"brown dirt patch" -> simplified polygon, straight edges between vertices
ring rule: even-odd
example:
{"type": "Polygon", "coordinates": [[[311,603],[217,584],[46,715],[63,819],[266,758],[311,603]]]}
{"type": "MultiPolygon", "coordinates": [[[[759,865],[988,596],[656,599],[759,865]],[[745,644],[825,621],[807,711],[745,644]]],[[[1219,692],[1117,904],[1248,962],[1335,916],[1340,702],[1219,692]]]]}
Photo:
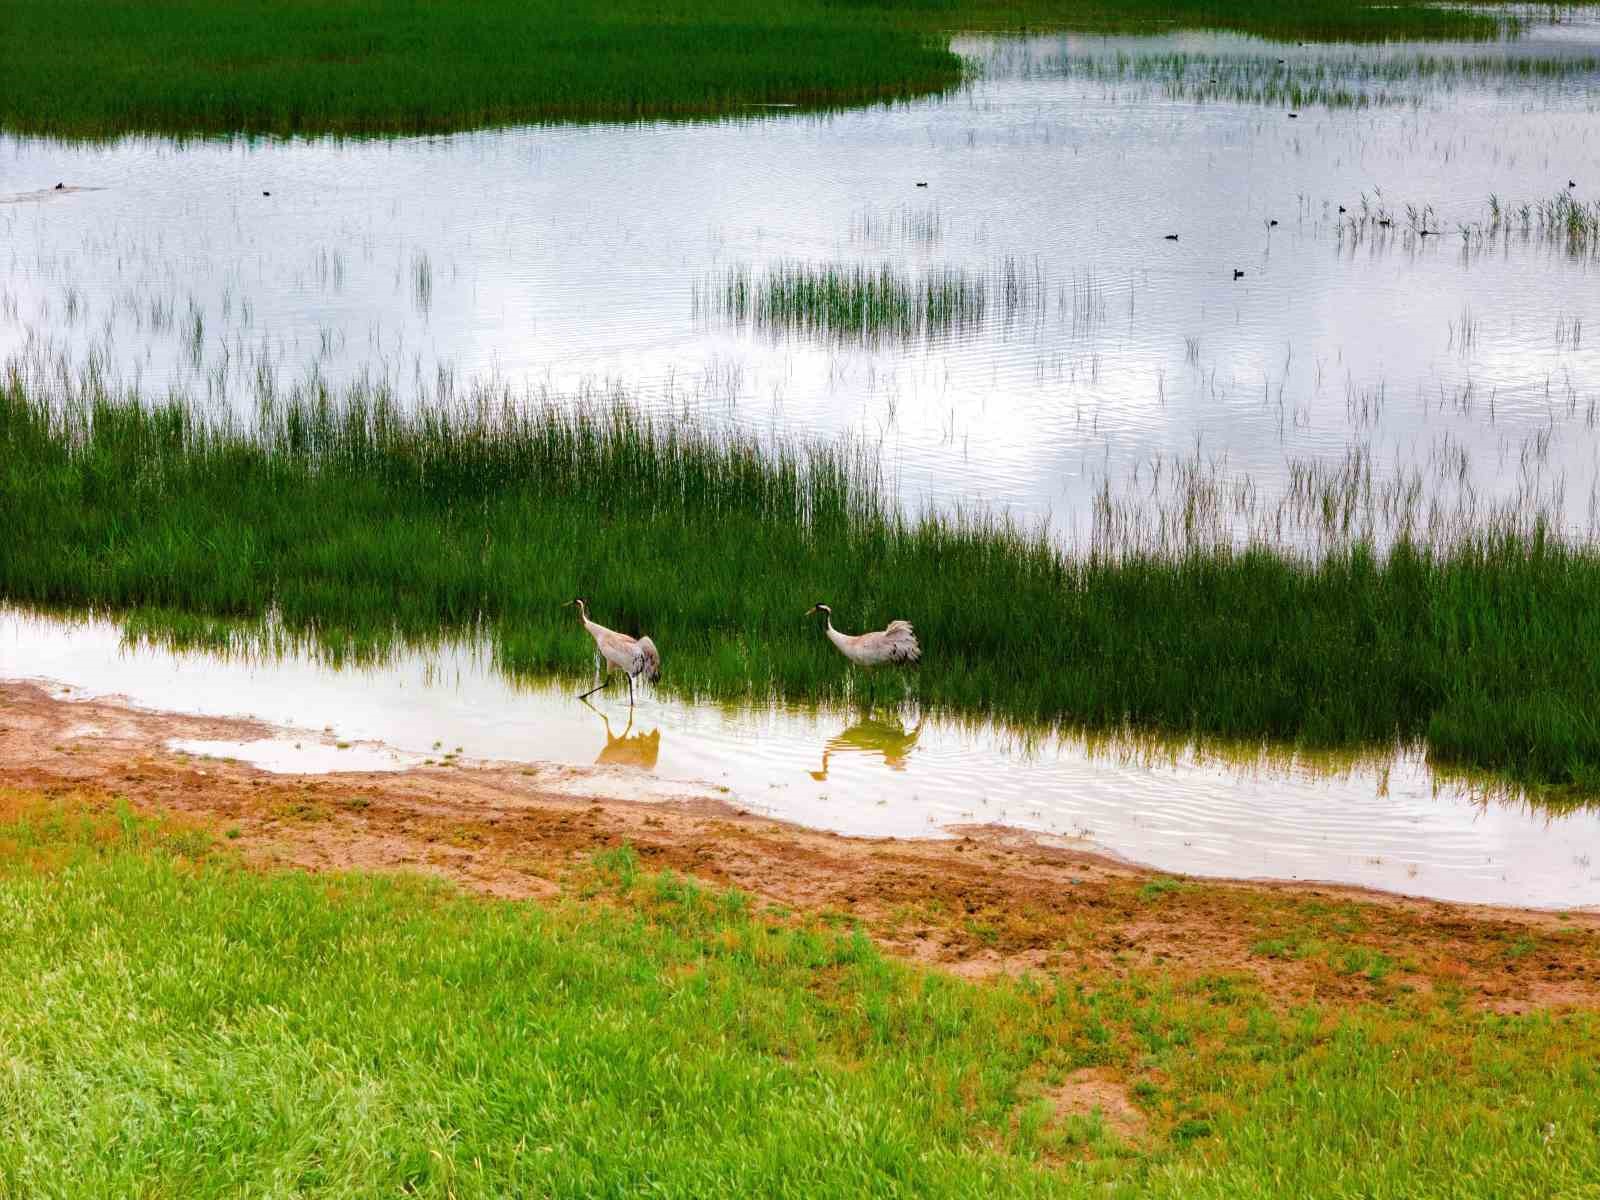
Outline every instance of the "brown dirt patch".
{"type": "Polygon", "coordinates": [[[1147,1121],[1145,1114],[1137,1107],[1115,1071],[1109,1068],[1084,1068],[1073,1073],[1061,1084],[1043,1091],[1042,1096],[1050,1105],[1054,1114],[1052,1124],[1061,1124],[1070,1118],[1099,1116],[1105,1127],[1124,1141],[1137,1141],[1145,1132],[1147,1121]]]}
{"type": "Polygon", "coordinates": [[[1223,987],[1246,982],[1283,1003],[1413,997],[1420,1002],[1465,1003],[1506,1011],[1600,1005],[1600,915],[1450,905],[1327,886],[1190,880],[1154,895],[1142,889],[1156,873],[1003,828],[972,828],[949,840],[852,839],[754,817],[714,796],[679,794],[627,769],[467,765],[422,767],[399,772],[303,776],[269,774],[238,762],[188,758],[164,749],[169,738],[247,739],[277,732],[254,723],[144,711],[113,700],[74,701],[32,684],[0,683],[0,787],[107,802],[117,796],[142,811],[180,814],[225,835],[250,862],[266,867],[419,871],[501,898],[548,898],[593,852],[630,844],[647,869],[671,868],[712,884],[734,886],[786,909],[852,918],[896,954],[968,976],[1046,972],[1060,976],[1161,970],[1184,987],[1223,987]],[[636,795],[632,800],[599,799],[593,793],[636,795]]]}

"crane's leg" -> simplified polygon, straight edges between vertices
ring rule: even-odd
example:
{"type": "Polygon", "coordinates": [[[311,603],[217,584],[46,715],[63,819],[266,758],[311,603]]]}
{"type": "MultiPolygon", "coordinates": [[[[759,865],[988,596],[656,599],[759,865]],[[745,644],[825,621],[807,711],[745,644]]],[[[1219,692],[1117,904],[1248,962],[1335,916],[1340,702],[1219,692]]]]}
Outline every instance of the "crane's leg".
{"type": "Polygon", "coordinates": [[[588,691],[580,695],[577,699],[584,700],[607,687],[609,683],[609,671],[606,667],[598,651],[595,656],[595,686],[588,691]]]}
{"type": "Polygon", "coordinates": [[[627,676],[629,691],[629,700],[630,710],[634,707],[635,702],[634,685],[634,680],[633,676],[630,672],[627,676]]]}

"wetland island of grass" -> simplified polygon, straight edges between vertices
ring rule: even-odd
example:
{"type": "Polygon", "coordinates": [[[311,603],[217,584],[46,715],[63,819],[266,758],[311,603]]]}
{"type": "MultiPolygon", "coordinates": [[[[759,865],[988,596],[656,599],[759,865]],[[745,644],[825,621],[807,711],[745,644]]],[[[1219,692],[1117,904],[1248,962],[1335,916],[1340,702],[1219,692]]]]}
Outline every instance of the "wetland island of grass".
{"type": "Polygon", "coordinates": [[[642,4],[0,1],[0,991],[0,1197],[521,1195],[1594,1196],[1600,1169],[1600,424],[1600,8],[1231,0],[642,4]]]}

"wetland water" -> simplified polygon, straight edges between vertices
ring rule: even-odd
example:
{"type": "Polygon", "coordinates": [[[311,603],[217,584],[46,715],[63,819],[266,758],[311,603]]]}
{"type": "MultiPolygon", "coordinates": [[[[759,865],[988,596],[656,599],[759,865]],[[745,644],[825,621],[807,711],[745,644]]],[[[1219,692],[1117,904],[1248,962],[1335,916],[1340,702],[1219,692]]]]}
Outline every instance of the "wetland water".
{"type": "Polygon", "coordinates": [[[1600,259],[1536,230],[1465,241],[1459,227],[1486,221],[1491,194],[1510,212],[1560,196],[1600,201],[1600,23],[1542,26],[1509,46],[1294,47],[1217,35],[961,43],[984,76],[949,98],[852,112],[693,123],[521,128],[456,136],[368,141],[192,141],[139,138],[92,146],[0,136],[0,218],[0,350],[48,349],[160,390],[173,383],[248,408],[259,377],[389,377],[403,393],[487,375],[532,388],[620,385],[650,405],[786,435],[855,434],[875,442],[908,503],[982,501],[1081,530],[1100,482],[1140,491],[1152,460],[1201,456],[1272,491],[1296,458],[1335,463],[1359,446],[1380,475],[1416,469],[1445,497],[1557,496],[1573,525],[1588,529],[1600,398],[1600,259]],[[984,318],[908,338],[842,336],[728,319],[719,302],[731,271],[756,279],[788,264],[896,270],[914,282],[931,270],[959,270],[986,281],[984,318]],[[1537,61],[1536,75],[1497,64],[1537,61]]]}
{"type": "Polygon", "coordinates": [[[941,836],[949,826],[995,822],[1044,833],[1072,845],[1187,874],[1325,880],[1451,900],[1572,908],[1594,904],[1600,895],[1600,812],[1558,815],[1433,774],[1419,754],[1406,750],[1355,760],[1121,738],[1020,737],[1010,731],[919,718],[913,711],[859,714],[782,709],[751,710],[645,699],[631,718],[615,687],[591,708],[575,700],[571,685],[520,686],[496,672],[486,651],[465,645],[408,653],[381,667],[335,670],[296,655],[225,658],[128,645],[117,625],[99,620],[71,623],[0,609],[0,678],[46,680],[77,698],[119,696],[140,707],[207,715],[253,717],[284,728],[280,735],[249,742],[176,743],[174,750],[237,758],[270,770],[308,772],[398,769],[458,751],[464,759],[611,766],[619,770],[578,786],[621,797],[707,793],[736,806],[806,825],[855,835],[941,836]]]}
{"type": "MultiPolygon", "coordinates": [[[[1337,472],[1356,454],[1377,479],[1414,478],[1424,504],[1472,524],[1496,500],[1550,506],[1575,533],[1594,534],[1600,450],[1600,236],[1541,227],[1538,207],[1562,196],[1600,216],[1600,24],[1583,17],[1500,46],[1293,47],[1217,35],[962,42],[982,75],[952,96],[889,108],[690,123],[519,128],[453,136],[362,141],[126,140],[93,146],[0,135],[0,354],[32,370],[92,366],[156,394],[171,386],[248,413],[261,380],[385,378],[405,396],[435,397],[476,377],[558,392],[616,387],[655,410],[787,437],[855,435],[875,444],[907,504],[988,503],[1081,536],[1100,491],[1158,501],[1179,460],[1208,463],[1246,499],[1280,490],[1306,461],[1337,472]],[[730,278],[761,282],[796,263],[815,273],[861,268],[910,282],[958,275],[982,293],[976,315],[899,333],[736,318],[724,303],[730,278]]],[[[899,716],[730,711],[650,701],[622,735],[625,710],[603,705],[612,727],[562,692],[512,687],[470,649],[412,656],[382,670],[334,672],[294,659],[251,665],[122,648],[112,625],[65,626],[9,616],[2,627],[0,677],[37,676],[159,707],[256,715],[361,743],[342,751],[325,739],[255,747],[264,764],[311,770],[405,764],[440,741],[475,758],[617,763],[728,789],[746,808],[855,833],[931,833],[954,822],[1004,820],[1182,872],[1334,879],[1447,898],[1563,906],[1600,903],[1593,814],[1554,817],[1435,778],[1412,752],[1326,770],[1301,760],[1017,737],[899,716]]]]}

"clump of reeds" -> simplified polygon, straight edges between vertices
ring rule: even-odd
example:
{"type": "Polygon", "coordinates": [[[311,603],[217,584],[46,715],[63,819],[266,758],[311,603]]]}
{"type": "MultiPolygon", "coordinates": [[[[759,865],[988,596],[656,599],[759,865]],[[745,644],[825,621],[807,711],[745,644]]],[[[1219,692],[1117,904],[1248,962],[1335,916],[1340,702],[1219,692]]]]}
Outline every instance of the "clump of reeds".
{"type": "Polygon", "coordinates": [[[944,219],[938,206],[913,207],[907,203],[885,212],[869,204],[851,215],[850,239],[853,243],[876,246],[909,246],[930,251],[942,242],[944,234],[944,219]]]}
{"type": "Polygon", "coordinates": [[[730,268],[720,281],[710,281],[697,298],[697,307],[728,322],[772,334],[798,333],[840,341],[920,340],[961,332],[995,320],[1009,322],[1042,315],[1048,301],[1042,264],[1009,256],[982,272],[938,265],[911,272],[891,264],[870,266],[783,262],[758,273],[746,266],[730,268]]]}
{"type": "MultiPolygon", "coordinates": [[[[1600,201],[1584,201],[1568,190],[1549,199],[1517,205],[1506,205],[1498,195],[1489,196],[1482,219],[1458,222],[1453,232],[1468,253],[1500,243],[1518,242],[1548,246],[1574,258],[1600,258],[1600,201]]],[[[1390,209],[1380,194],[1372,199],[1362,194],[1356,206],[1340,218],[1336,227],[1340,240],[1354,248],[1370,238],[1380,245],[1389,240],[1412,247],[1419,237],[1441,235],[1446,231],[1431,205],[1406,205],[1403,214],[1390,209]]]]}

